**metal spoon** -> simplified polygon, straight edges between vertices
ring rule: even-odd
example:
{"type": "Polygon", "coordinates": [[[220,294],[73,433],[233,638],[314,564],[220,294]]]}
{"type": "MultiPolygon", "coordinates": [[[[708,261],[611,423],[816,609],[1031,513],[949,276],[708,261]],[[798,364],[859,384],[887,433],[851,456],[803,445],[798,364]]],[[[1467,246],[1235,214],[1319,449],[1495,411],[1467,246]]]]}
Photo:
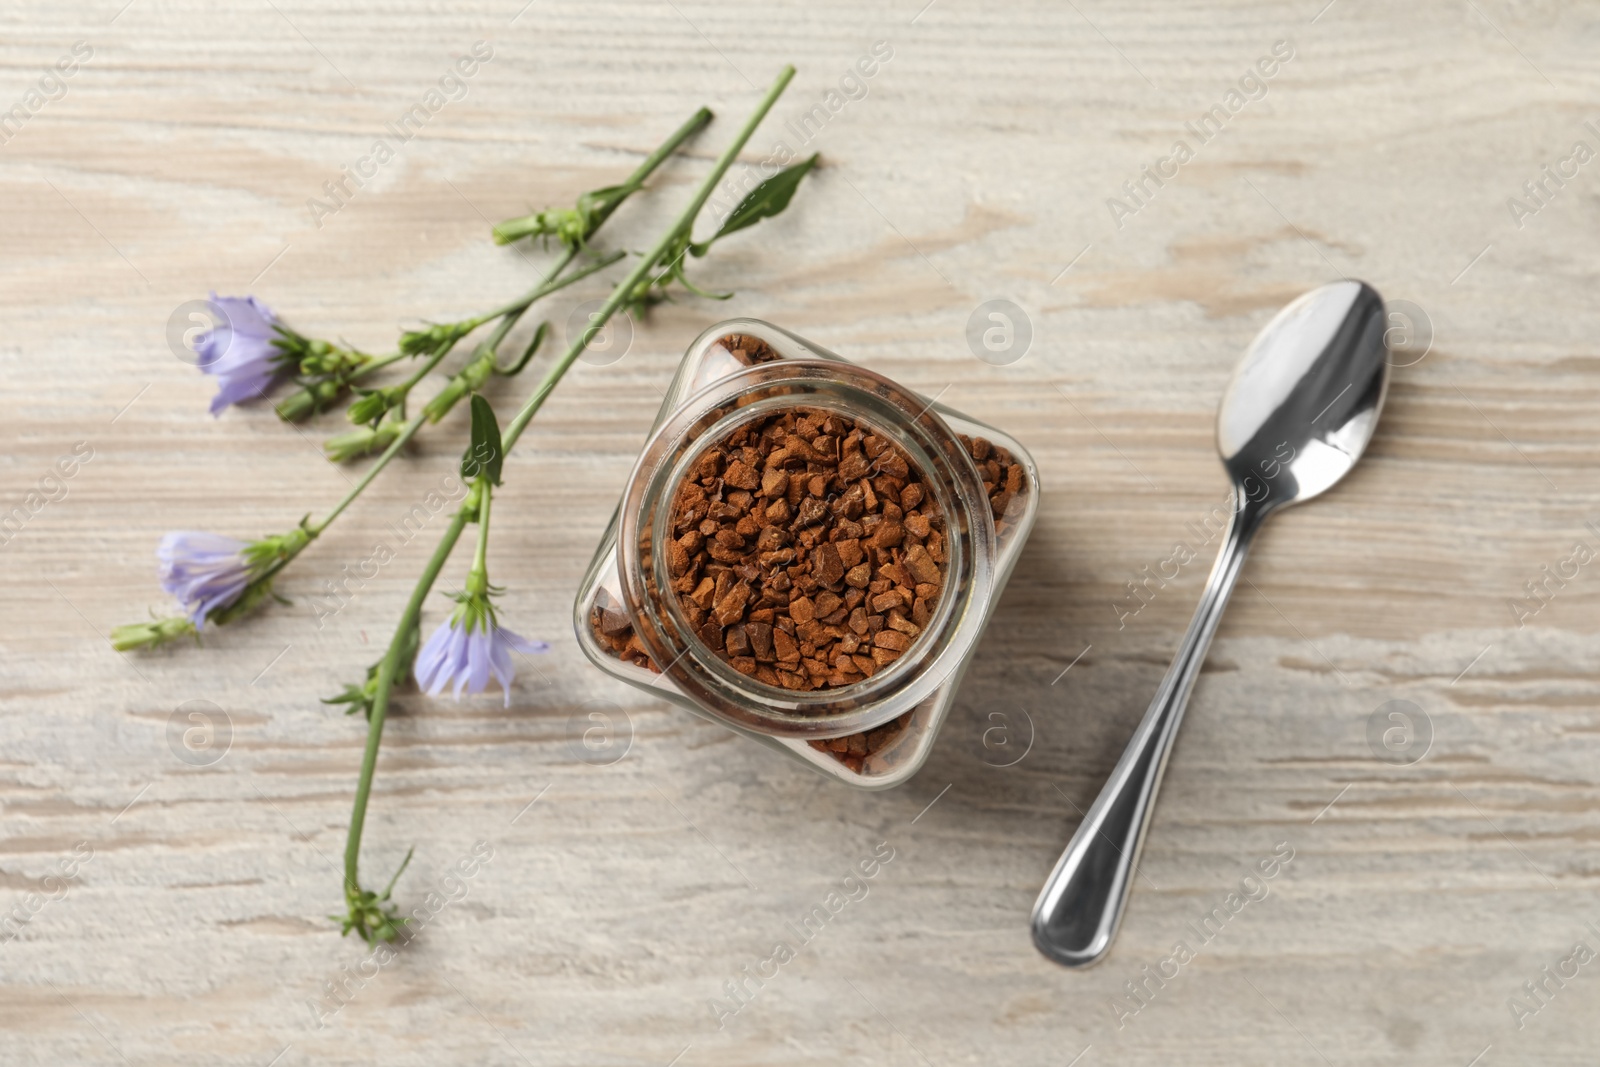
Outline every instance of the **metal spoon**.
{"type": "Polygon", "coordinates": [[[1252,540],[1263,520],[1279,508],[1309,499],[1331,487],[1356,464],[1372,435],[1385,397],[1388,375],[1384,304],[1379,294],[1365,283],[1347,279],[1309,291],[1288,305],[1259,333],[1236,368],[1218,411],[1217,446],[1234,487],[1234,510],[1224,542],[1183,643],[1133,738],[1042,890],[1032,913],[1032,936],[1040,952],[1072,968],[1094,964],[1106,954],[1117,931],[1163,771],[1189,697],[1252,540]]]}

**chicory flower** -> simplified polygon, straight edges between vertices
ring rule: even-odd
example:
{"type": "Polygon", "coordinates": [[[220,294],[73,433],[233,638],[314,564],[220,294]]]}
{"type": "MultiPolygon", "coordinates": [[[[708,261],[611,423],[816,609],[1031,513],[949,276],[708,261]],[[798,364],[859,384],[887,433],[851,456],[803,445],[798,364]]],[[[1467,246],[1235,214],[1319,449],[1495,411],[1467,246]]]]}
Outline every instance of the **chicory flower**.
{"type": "Polygon", "coordinates": [[[238,600],[255,576],[255,569],[245,554],[251,544],[234,538],[207,532],[176,531],[165,534],[156,553],[160,564],[160,583],[164,591],[175,597],[196,627],[202,627],[208,615],[214,610],[226,607],[238,600]]]}
{"type": "Polygon", "coordinates": [[[250,543],[208,532],[174,531],[164,536],[157,550],[162,588],[175,597],[198,630],[207,620],[222,624],[251,609],[271,592],[272,576],[310,543],[315,534],[303,524],[284,534],[272,535],[250,543]]]}
{"type": "Polygon", "coordinates": [[[479,693],[487,688],[491,676],[503,686],[505,704],[509,707],[510,685],[516,673],[510,652],[536,653],[548,651],[548,643],[525,638],[499,625],[487,591],[462,593],[458,598],[459,604],[449,620],[439,626],[421,649],[415,663],[414,673],[418,686],[430,696],[436,696],[454,680],[454,695],[458,700],[464,688],[468,693],[479,693]]]}
{"type": "Polygon", "coordinates": [[[277,329],[277,318],[272,311],[253,297],[220,297],[213,293],[210,299],[211,308],[223,322],[196,337],[195,346],[201,371],[219,378],[219,390],[209,406],[214,417],[229,405],[236,405],[262,396],[291,365],[282,349],[275,342],[280,335],[277,329]]]}
{"type": "Polygon", "coordinates": [[[156,647],[183,636],[197,636],[207,621],[221,625],[242,616],[272,595],[273,576],[315,538],[319,531],[304,521],[286,533],[247,542],[207,532],[177,531],[166,533],[157,549],[161,587],[178,601],[185,615],[114,627],[111,637],[117,651],[156,647]]]}

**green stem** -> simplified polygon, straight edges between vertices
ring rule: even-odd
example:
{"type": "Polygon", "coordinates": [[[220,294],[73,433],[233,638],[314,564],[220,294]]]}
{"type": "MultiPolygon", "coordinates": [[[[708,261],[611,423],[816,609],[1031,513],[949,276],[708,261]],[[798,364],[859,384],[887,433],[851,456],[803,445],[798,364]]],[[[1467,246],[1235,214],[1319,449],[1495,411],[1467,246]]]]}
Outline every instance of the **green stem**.
{"type": "Polygon", "coordinates": [[[346,894],[358,892],[358,865],[360,842],[383,729],[393,687],[410,633],[418,624],[423,603],[472,515],[470,496],[456,512],[412,592],[390,644],[380,664],[360,776],[358,780],[344,860],[346,894]]]}
{"type": "Polygon", "coordinates": [[[492,486],[487,479],[479,479],[481,501],[478,516],[479,529],[474,560],[471,572],[482,577],[487,575],[486,563],[492,492],[492,486]]]}
{"type": "MultiPolygon", "coordinates": [[[[607,206],[595,213],[586,233],[577,239],[579,245],[585,244],[622,202],[639,190],[652,173],[684,143],[707,125],[714,117],[709,108],[701,107],[665,141],[652,152],[629,177],[614,187],[615,196],[609,199],[607,206]]],[[[539,217],[539,212],[520,218],[506,221],[495,227],[496,243],[502,243],[501,227],[522,223],[533,224],[539,217]]],[[[515,237],[505,239],[504,244],[529,234],[525,231],[517,231],[515,237]]]]}
{"type": "Polygon", "coordinates": [[[585,349],[592,338],[617,310],[684,232],[691,230],[696,217],[738,155],[795,74],[794,66],[786,66],[734,140],[723,152],[688,206],[652,249],[641,258],[625,280],[616,287],[598,312],[591,316],[591,327],[574,339],[561,359],[551,367],[523,407],[513,419],[502,437],[504,450],[508,452],[556,385],[585,349]]]}
{"type": "Polygon", "coordinates": [[[313,537],[320,535],[367,487],[378,475],[393,457],[398,454],[423,426],[426,421],[425,415],[420,413],[409,419],[401,433],[379,456],[360,479],[320,522],[307,524],[307,528],[313,537]]]}
{"type": "Polygon", "coordinates": [[[522,297],[515,299],[495,310],[465,321],[471,323],[473,329],[497,317],[524,309],[536,300],[562,286],[554,282],[578,254],[578,249],[574,247],[566,249],[548,278],[538,286],[522,297]]]}
{"type": "Polygon", "coordinates": [[[397,352],[386,356],[374,359],[354,371],[347,377],[347,381],[352,383],[366,376],[403,359],[412,358],[404,353],[397,352]]]}
{"type": "Polygon", "coordinates": [[[640,165],[621,185],[636,192],[648,177],[687,140],[706,126],[714,117],[709,108],[702,106],[675,132],[643,161],[640,165]]]}
{"type": "MultiPolygon", "coordinates": [[[[310,536],[306,542],[265,569],[254,581],[258,582],[270,579],[283,569],[347,509],[421,429],[427,421],[425,413],[419,413],[408,420],[400,434],[377,458],[359,480],[329,512],[321,521],[304,523],[303,527],[310,536]]],[[[523,308],[502,315],[501,321],[485,343],[491,352],[496,349],[521,316],[523,308]]],[[[564,285],[577,280],[577,276],[565,280],[564,285]]],[[[430,362],[436,364],[441,355],[430,362]]],[[[407,383],[408,390],[413,383],[407,383]]]]}
{"type": "MultiPolygon", "coordinates": [[[[591,265],[576,274],[563,278],[561,275],[577,255],[577,249],[567,249],[557,262],[550,275],[541,284],[522,296],[488,313],[462,322],[468,333],[497,318],[502,320],[489,345],[496,346],[526,309],[538,300],[572,284],[621,259],[625,253],[618,252],[591,265]]],[[[412,376],[389,390],[390,396],[402,399],[455,348],[454,342],[431,356],[412,376]]]]}
{"type": "Polygon", "coordinates": [[[617,251],[603,257],[574,274],[564,278],[559,276],[578,254],[578,248],[568,248],[557,262],[549,278],[527,293],[490,312],[461,322],[469,332],[496,318],[520,313],[539,299],[577,282],[615,263],[624,257],[626,253],[617,251]]]}
{"type": "Polygon", "coordinates": [[[454,341],[429,357],[419,369],[410,377],[398,385],[390,388],[389,393],[402,399],[407,396],[412,388],[416,385],[442,361],[455,347],[454,341]]]}
{"type": "MultiPolygon", "coordinates": [[[[360,479],[320,522],[308,524],[307,528],[313,538],[319,535],[359,496],[393,458],[397,455],[422,427],[426,420],[425,415],[420,413],[408,421],[400,436],[384,450],[360,479]]],[[[523,312],[534,300],[574,283],[616,262],[625,253],[617,252],[564,279],[546,284],[536,291],[539,295],[504,313],[501,322],[486,343],[491,350],[497,348],[523,312]]],[[[568,255],[560,261],[553,272],[555,278],[572,259],[568,255]]],[[[292,556],[273,567],[269,573],[275,573],[291,560],[292,556]]]]}
{"type": "MultiPolygon", "coordinates": [[[[526,304],[521,307],[506,312],[501,315],[500,320],[483,345],[483,349],[494,352],[499,346],[510,331],[520,319],[528,305],[526,304]]],[[[569,284],[577,278],[566,279],[565,284],[569,284]]]]}
{"type": "MultiPolygon", "coordinates": [[[[362,834],[384,722],[410,631],[417,625],[422,605],[471,516],[475,503],[482,513],[477,566],[486,552],[489,487],[484,483],[484,497],[476,502],[470,494],[456,513],[414,589],[378,670],[366,745],[345,849],[345,876],[347,897],[359,893],[358,864],[362,834]]],[[[596,326],[603,325],[685,229],[692,227],[695,218],[737,156],[794,75],[794,67],[786,66],[753,114],[703,182],[690,205],[656,245],[613,292],[599,314],[596,326]]],[[[552,389],[594,336],[592,328],[575,340],[562,360],[546,375],[512,423],[508,434],[502,435],[503,451],[507,453],[552,389]]]]}

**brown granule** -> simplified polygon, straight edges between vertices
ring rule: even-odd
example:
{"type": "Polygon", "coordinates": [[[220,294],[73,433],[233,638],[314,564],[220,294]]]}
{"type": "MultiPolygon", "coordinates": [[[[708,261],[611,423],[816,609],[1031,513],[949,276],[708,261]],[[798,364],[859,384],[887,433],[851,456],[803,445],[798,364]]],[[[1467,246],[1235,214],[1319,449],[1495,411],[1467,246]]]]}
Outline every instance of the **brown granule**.
{"type": "Polygon", "coordinates": [[[750,335],[730,334],[718,339],[715,343],[727,349],[738,362],[747,366],[779,360],[781,356],[771,345],[759,338],[750,335]]]}
{"type": "Polygon", "coordinates": [[[630,619],[624,612],[613,608],[604,608],[597,604],[590,609],[590,626],[596,641],[614,657],[657,673],[659,671],[635,635],[630,619]]]}
{"type": "Polygon", "coordinates": [[[912,718],[912,712],[907,712],[893,720],[869,731],[843,737],[807,742],[812,748],[830,754],[854,773],[861,773],[866,758],[884,749],[902,733],[912,718]]]}
{"type": "Polygon", "coordinates": [[[852,685],[888,666],[904,654],[931,619],[945,580],[944,523],[905,454],[869,427],[837,413],[795,407],[762,416],[707,447],[675,494],[671,538],[664,546],[678,603],[701,642],[740,672],[772,686],[801,691],[852,685]]]}

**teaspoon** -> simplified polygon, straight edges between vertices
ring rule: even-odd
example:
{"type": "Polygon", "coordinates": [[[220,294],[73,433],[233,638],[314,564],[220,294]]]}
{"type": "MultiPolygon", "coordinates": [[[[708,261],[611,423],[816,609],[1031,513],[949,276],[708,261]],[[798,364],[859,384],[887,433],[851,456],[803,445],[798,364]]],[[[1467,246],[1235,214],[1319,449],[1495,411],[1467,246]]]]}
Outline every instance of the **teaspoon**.
{"type": "Polygon", "coordinates": [[[1222,547],[1181,647],[1130,743],[1043,888],[1032,913],[1032,936],[1041,953],[1069,967],[1089,966],[1104,957],[1118,929],[1165,765],[1191,692],[1250,545],[1263,520],[1279,508],[1311,499],[1334,485],[1357,463],[1374,431],[1388,385],[1385,308],[1380,294],[1363,282],[1344,279],[1307,292],[1282,309],[1256,337],[1235,370],[1217,413],[1216,446],[1233,485],[1233,512],[1222,547]]]}

